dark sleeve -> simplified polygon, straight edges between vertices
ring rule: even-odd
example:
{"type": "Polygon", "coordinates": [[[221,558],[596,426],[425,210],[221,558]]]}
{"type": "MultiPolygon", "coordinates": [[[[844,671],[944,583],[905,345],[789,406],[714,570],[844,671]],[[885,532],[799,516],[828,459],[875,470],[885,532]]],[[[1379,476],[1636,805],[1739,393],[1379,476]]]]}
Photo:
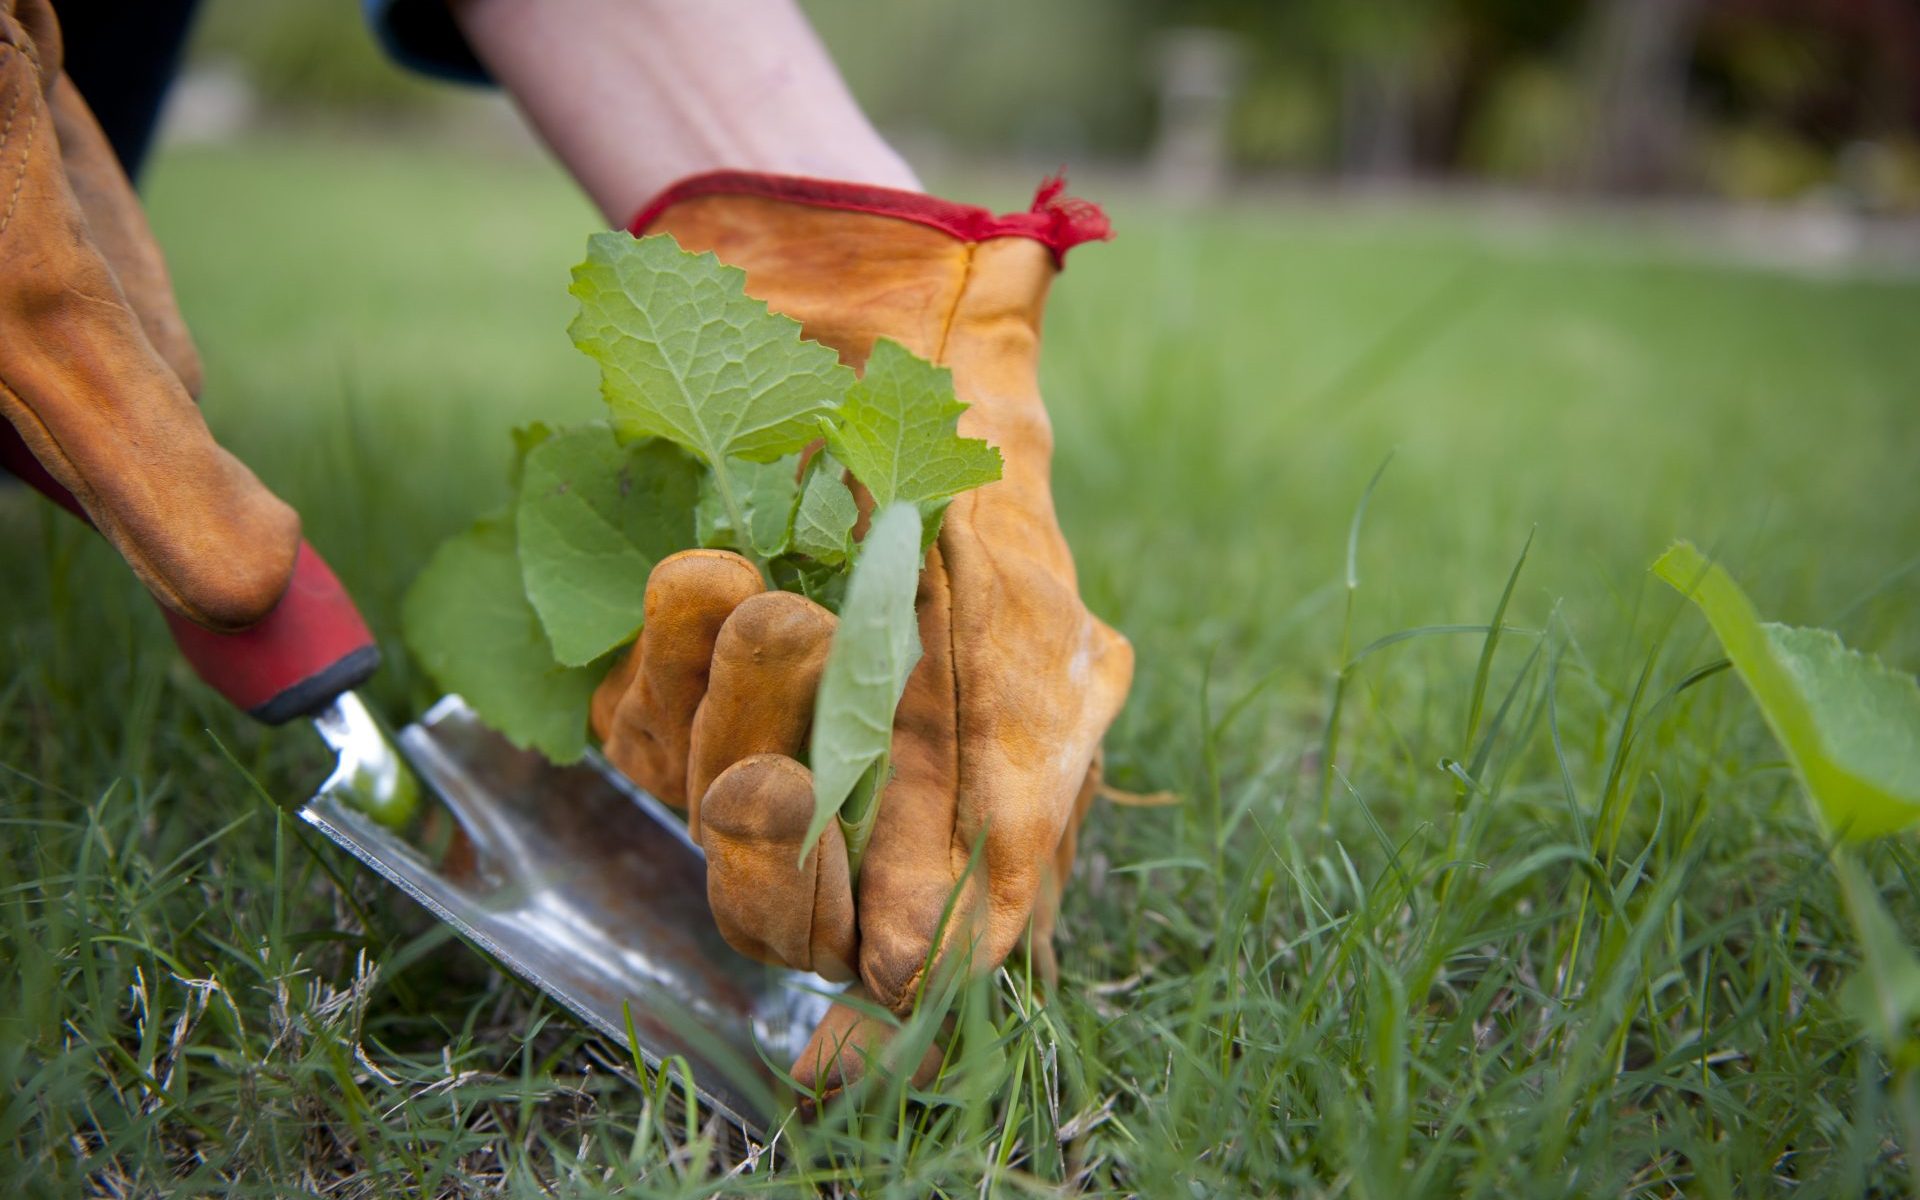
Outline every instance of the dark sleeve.
{"type": "Polygon", "coordinates": [[[407,68],[442,79],[490,86],[492,79],[472,51],[453,20],[445,0],[362,0],[362,7],[371,29],[390,57],[407,68]]]}
{"type": "Polygon", "coordinates": [[[138,182],[159,114],[181,58],[199,0],[60,0],[57,11],[63,27],[66,71],[90,107],[129,177],[138,182]]]}

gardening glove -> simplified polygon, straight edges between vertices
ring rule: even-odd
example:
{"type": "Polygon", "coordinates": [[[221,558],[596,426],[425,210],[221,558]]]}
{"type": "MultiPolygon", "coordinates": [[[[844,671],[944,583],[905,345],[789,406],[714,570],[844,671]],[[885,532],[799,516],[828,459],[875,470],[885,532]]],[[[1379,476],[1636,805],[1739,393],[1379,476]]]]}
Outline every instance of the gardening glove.
{"type": "MultiPolygon", "coordinates": [[[[901,1015],[913,1009],[928,968],[968,960],[976,973],[997,966],[1027,933],[1043,973],[1052,970],[1050,936],[1079,821],[1097,783],[1096,750],[1132,679],[1130,644],[1085,609],[1050,497],[1051,428],[1035,381],[1041,307],[1065,249],[1107,231],[1098,209],[1059,198],[1059,185],[1044,186],[1032,212],[1005,217],[911,193],[807,180],[725,173],[680,183],[635,219],[634,233],[664,233],[746,271],[746,288],[859,370],[882,335],[951,370],[964,411],[958,432],[997,445],[1005,459],[1002,479],[953,499],[919,582],[916,604],[923,656],[908,680],[893,729],[892,768],[854,891],[837,822],[795,869],[813,807],[811,775],[802,762],[814,698],[836,618],[799,594],[765,591],[754,567],[734,554],[696,549],[662,561],[649,576],[641,641],[595,693],[591,720],[610,760],[661,799],[688,807],[690,827],[708,853],[709,897],[718,926],[739,950],[763,960],[857,982],[855,993],[901,1015]]],[[[861,1072],[880,1051],[890,1024],[838,1004],[794,1067],[797,1082],[828,1095],[861,1072]]],[[[915,1074],[938,1065],[931,1051],[915,1074]]]]}
{"type": "Polygon", "coordinates": [[[0,0],[0,410],[39,465],[74,498],[157,598],[181,614],[212,629],[242,629],[267,615],[288,584],[300,538],[298,516],[214,441],[194,401],[200,382],[199,360],[175,303],[165,267],[130,186],[89,109],[63,73],[58,26],[47,0],[0,0]]]}

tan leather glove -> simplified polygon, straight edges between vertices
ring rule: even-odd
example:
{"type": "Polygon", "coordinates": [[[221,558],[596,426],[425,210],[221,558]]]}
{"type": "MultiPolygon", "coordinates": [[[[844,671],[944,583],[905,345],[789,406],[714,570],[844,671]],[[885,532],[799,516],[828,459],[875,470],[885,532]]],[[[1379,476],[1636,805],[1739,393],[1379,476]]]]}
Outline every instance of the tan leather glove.
{"type": "MultiPolygon", "coordinates": [[[[800,595],[765,591],[752,565],[728,553],[695,549],[659,563],[648,581],[642,639],[595,695],[592,722],[612,762],[665,801],[688,806],[690,826],[709,854],[709,898],[722,932],[744,953],[838,979],[858,978],[867,995],[899,1014],[914,1007],[942,914],[957,886],[959,899],[934,961],[969,950],[975,972],[1000,964],[1031,926],[1036,959],[1050,972],[1054,911],[1072,856],[1077,824],[1095,788],[1097,747],[1131,683],[1131,646],[1084,608],[1050,496],[1051,428],[1035,381],[1041,309],[1064,248],[1106,230],[1097,210],[1060,205],[1045,188],[1034,212],[1006,218],[908,193],[730,173],[679,184],[636,222],[635,232],[670,232],[687,250],[709,250],[747,272],[747,289],[859,369],[880,335],[951,369],[965,411],[959,431],[1001,448],[1004,478],[953,501],[920,581],[917,606],[924,655],[908,682],[893,731],[893,768],[853,896],[840,829],[832,824],[802,871],[794,866],[812,810],[811,776],[803,763],[811,707],[836,618],[800,595]]],[[[838,1005],[794,1067],[799,1082],[831,1093],[859,1074],[865,1056],[885,1040],[883,1025],[838,1005]]]]}
{"type": "Polygon", "coordinates": [[[0,411],[44,469],[74,497],[158,599],[183,615],[214,629],[244,628],[266,615],[287,587],[299,542],[299,517],[214,441],[193,399],[200,382],[199,361],[175,303],[166,270],[128,181],[82,98],[62,73],[58,26],[47,0],[0,0],[0,411]]]}

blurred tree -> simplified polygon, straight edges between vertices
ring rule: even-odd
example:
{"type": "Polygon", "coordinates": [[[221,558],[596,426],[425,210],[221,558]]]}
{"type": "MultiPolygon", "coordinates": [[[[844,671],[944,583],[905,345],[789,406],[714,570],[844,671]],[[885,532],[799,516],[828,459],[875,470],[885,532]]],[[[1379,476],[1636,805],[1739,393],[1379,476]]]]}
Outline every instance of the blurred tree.
{"type": "Polygon", "coordinates": [[[1161,31],[1154,41],[1158,92],[1158,125],[1149,165],[1162,195],[1185,204],[1214,198],[1227,184],[1234,98],[1239,86],[1244,54],[1236,35],[1204,27],[1178,27],[1161,31]]]}
{"type": "Polygon", "coordinates": [[[1562,185],[1571,181],[1581,137],[1579,82],[1570,64],[1587,16],[1588,0],[1458,0],[1453,4],[1464,47],[1457,62],[1450,130],[1435,158],[1441,169],[1487,175],[1514,182],[1562,185]]]}
{"type": "Polygon", "coordinates": [[[1420,112],[1432,110],[1422,101],[1437,99],[1429,93],[1445,86],[1445,73],[1432,69],[1447,50],[1443,38],[1443,0],[1384,0],[1371,4],[1343,3],[1339,0],[1312,0],[1304,7],[1335,60],[1340,86],[1340,165],[1345,173],[1366,178],[1395,179],[1412,175],[1416,164],[1417,123],[1420,112]]]}
{"type": "Polygon", "coordinates": [[[1151,126],[1153,73],[1150,60],[1151,23],[1136,5],[1103,0],[920,0],[878,5],[866,0],[801,0],[862,104],[892,133],[905,136],[917,150],[937,157],[943,146],[1013,155],[1052,165],[1097,154],[1135,156],[1145,151],[1151,126]]]}
{"type": "Polygon", "coordinates": [[[1702,159],[1708,182],[1718,190],[1746,198],[1785,198],[1837,183],[1854,202],[1869,208],[1910,208],[1920,204],[1920,99],[1920,6],[1909,0],[1828,0],[1818,5],[1775,0],[1716,0],[1703,16],[1695,60],[1696,109],[1711,131],[1702,159]]]}
{"type": "MultiPolygon", "coordinates": [[[[1235,39],[1227,96],[1226,161],[1242,168],[1344,173],[1381,179],[1486,174],[1511,182],[1631,190],[1706,187],[1740,196],[1783,197],[1839,187],[1873,208],[1920,203],[1920,0],[1046,0],[910,0],[882,6],[858,0],[802,0],[862,102],[929,172],[939,172],[945,150],[1044,163],[1146,158],[1164,124],[1155,62],[1168,30],[1213,30],[1235,39]]],[[[271,105],[383,113],[431,108],[445,92],[386,63],[350,7],[339,0],[211,0],[196,53],[234,60],[271,105]]]]}
{"type": "Polygon", "coordinates": [[[1460,171],[1509,183],[1566,187],[1578,182],[1578,151],[1582,144],[1584,101],[1573,73],[1546,59],[1522,58],[1501,66],[1482,83],[1474,101],[1461,107],[1469,122],[1463,130],[1457,162],[1460,171]]]}
{"type": "MultiPolygon", "coordinates": [[[[1445,73],[1430,69],[1440,54],[1440,20],[1447,0],[1376,0],[1361,5],[1344,0],[1142,0],[1152,26],[1216,27],[1238,35],[1246,45],[1258,79],[1277,73],[1305,73],[1331,94],[1331,103],[1319,107],[1319,116],[1332,118],[1332,137],[1320,141],[1333,152],[1333,164],[1347,173],[1380,178],[1404,177],[1416,169],[1419,120],[1427,94],[1445,73]]],[[[1277,109],[1286,89],[1255,84],[1260,103],[1277,109]]],[[[1294,116],[1306,107],[1293,105],[1294,116]]]]}
{"type": "Polygon", "coordinates": [[[1823,0],[1818,5],[1799,0],[1713,0],[1701,22],[1697,70],[1705,102],[1714,116],[1735,120],[1758,114],[1792,125],[1829,147],[1860,136],[1913,130],[1920,125],[1920,4],[1912,0],[1823,0]]]}
{"type": "Polygon", "coordinates": [[[204,0],[199,26],[194,35],[192,54],[199,58],[224,60],[237,64],[262,100],[281,111],[296,110],[388,114],[429,110],[448,94],[444,85],[428,82],[392,64],[378,47],[354,5],[326,0],[204,0]]]}
{"type": "Polygon", "coordinates": [[[1553,74],[1585,6],[1580,0],[1194,0],[1137,0],[1152,24],[1199,24],[1229,30],[1243,37],[1251,66],[1236,127],[1240,148],[1250,165],[1318,166],[1383,180],[1457,170],[1483,105],[1495,99],[1507,104],[1537,93],[1504,85],[1507,72],[1522,69],[1533,79],[1553,74]]]}
{"type": "Polygon", "coordinates": [[[1592,6],[1584,53],[1589,117],[1587,177],[1592,186],[1611,191],[1647,191],[1669,188],[1683,178],[1689,147],[1688,83],[1696,28],[1704,0],[1599,0],[1592,6]]]}

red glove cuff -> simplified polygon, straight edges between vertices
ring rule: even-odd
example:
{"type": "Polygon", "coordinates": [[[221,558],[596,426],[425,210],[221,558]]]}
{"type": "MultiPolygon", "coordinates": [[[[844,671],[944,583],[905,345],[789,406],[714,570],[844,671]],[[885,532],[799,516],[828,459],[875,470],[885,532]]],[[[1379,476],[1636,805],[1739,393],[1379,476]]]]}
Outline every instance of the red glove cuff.
{"type": "Polygon", "coordinates": [[[736,171],[718,171],[688,177],[668,187],[638,212],[627,227],[636,237],[644,234],[667,209],[686,200],[715,195],[746,195],[823,208],[846,210],[905,220],[938,229],[966,242],[1003,237],[1026,237],[1046,245],[1058,264],[1073,245],[1112,238],[1111,223],[1097,204],[1065,195],[1065,177],[1055,176],[1042,180],[1029,211],[1004,215],[920,193],[869,185],[803,177],[736,171]]]}

